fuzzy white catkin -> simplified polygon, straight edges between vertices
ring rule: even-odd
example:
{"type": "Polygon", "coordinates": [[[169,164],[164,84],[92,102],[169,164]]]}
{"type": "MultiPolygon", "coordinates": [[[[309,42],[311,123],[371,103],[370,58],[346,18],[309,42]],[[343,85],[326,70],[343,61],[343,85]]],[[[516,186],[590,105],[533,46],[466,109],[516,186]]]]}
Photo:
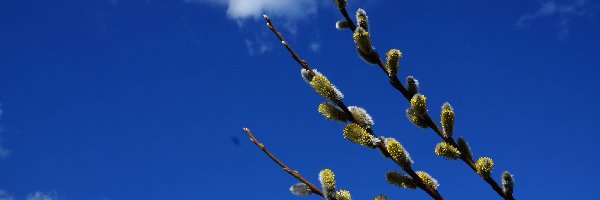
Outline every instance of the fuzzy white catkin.
{"type": "Polygon", "coordinates": [[[354,118],[360,125],[365,127],[368,128],[372,127],[374,124],[374,122],[372,118],[367,112],[364,108],[359,107],[355,106],[349,106],[348,109],[352,114],[354,118]]]}
{"type": "Polygon", "coordinates": [[[292,194],[299,196],[308,196],[312,194],[312,192],[310,188],[305,184],[303,183],[298,183],[293,185],[289,188],[292,194]]]}

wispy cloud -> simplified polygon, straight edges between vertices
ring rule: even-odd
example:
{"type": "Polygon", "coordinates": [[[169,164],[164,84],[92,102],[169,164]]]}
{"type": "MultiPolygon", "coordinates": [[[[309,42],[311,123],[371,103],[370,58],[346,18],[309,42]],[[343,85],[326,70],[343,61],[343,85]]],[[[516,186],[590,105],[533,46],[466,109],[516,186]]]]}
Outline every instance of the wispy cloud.
{"type": "Polygon", "coordinates": [[[4,190],[0,190],[0,200],[14,200],[14,198],[9,194],[5,191],[4,190]]]}
{"type": "Polygon", "coordinates": [[[312,42],[309,46],[310,50],[314,52],[319,52],[320,50],[321,44],[318,42],[312,42]]]}
{"type": "Polygon", "coordinates": [[[5,159],[9,156],[11,152],[7,149],[3,147],[1,137],[0,139],[0,159],[5,159]]]}
{"type": "MultiPolygon", "coordinates": [[[[46,193],[38,191],[33,193],[28,194],[25,198],[25,200],[57,200],[59,199],[56,194],[56,192],[50,192],[46,193]]],[[[0,190],[0,200],[16,200],[16,198],[11,195],[7,192],[3,190],[0,190]]]]}
{"type": "MultiPolygon", "coordinates": [[[[2,136],[0,135],[0,159],[5,159],[10,155],[10,151],[4,147],[2,142],[3,142],[2,136]]],[[[0,102],[0,120],[2,117],[2,105],[0,102]]],[[[2,127],[0,124],[0,134],[2,133],[2,127]]],[[[0,199],[0,200],[4,200],[2,199],[0,199]]]]}
{"type": "Polygon", "coordinates": [[[265,42],[264,42],[259,39],[253,41],[248,39],[246,39],[245,42],[248,52],[251,56],[258,54],[262,54],[267,51],[271,49],[271,45],[269,43],[265,42]]]}
{"type": "Polygon", "coordinates": [[[41,192],[38,191],[38,192],[33,193],[26,196],[26,200],[57,200],[55,192],[51,192],[47,193],[41,192]]]}
{"type": "Polygon", "coordinates": [[[517,27],[522,29],[530,27],[533,22],[539,19],[546,18],[553,18],[557,20],[558,31],[558,35],[559,39],[563,40],[567,38],[570,32],[570,22],[576,18],[580,18],[592,15],[588,0],[569,0],[569,1],[562,3],[555,1],[550,1],[542,2],[540,6],[535,12],[529,13],[523,15],[517,20],[516,25],[517,27]]]}

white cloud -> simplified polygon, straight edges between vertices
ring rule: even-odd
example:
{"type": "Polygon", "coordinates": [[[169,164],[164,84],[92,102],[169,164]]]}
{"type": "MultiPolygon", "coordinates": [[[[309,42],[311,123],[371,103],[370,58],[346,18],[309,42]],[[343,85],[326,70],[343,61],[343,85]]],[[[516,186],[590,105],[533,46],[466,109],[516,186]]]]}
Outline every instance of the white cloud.
{"type": "Polygon", "coordinates": [[[34,193],[26,195],[26,200],[56,200],[56,194],[52,192],[51,193],[47,193],[39,192],[39,191],[34,193]]]}
{"type": "MultiPolygon", "coordinates": [[[[186,3],[197,3],[203,5],[214,5],[223,7],[226,11],[228,17],[237,23],[238,26],[242,31],[247,33],[241,40],[251,56],[263,54],[279,46],[279,42],[274,38],[272,34],[264,25],[265,24],[262,18],[263,13],[269,15],[274,21],[279,30],[283,32],[287,39],[293,38],[300,34],[315,33],[317,28],[310,20],[316,17],[319,9],[328,8],[330,12],[337,12],[334,3],[330,0],[320,1],[322,0],[181,0],[186,3]]],[[[308,38],[313,41],[308,46],[310,51],[317,52],[321,50],[321,44],[313,38],[308,38]]],[[[367,1],[367,4],[373,2],[367,1]]]]}
{"type": "Polygon", "coordinates": [[[204,3],[213,3],[227,6],[227,15],[234,19],[258,18],[265,14],[285,17],[291,20],[296,20],[315,14],[317,10],[318,2],[317,0],[184,0],[184,2],[191,3],[191,2],[204,3]]]}
{"type": "MultiPolygon", "coordinates": [[[[319,6],[325,3],[317,0],[183,0],[184,2],[189,3],[212,4],[226,7],[226,12],[228,17],[234,20],[243,31],[248,32],[243,40],[245,46],[251,56],[262,54],[272,49],[274,45],[273,37],[265,26],[256,26],[254,24],[246,26],[248,19],[254,20],[254,23],[258,22],[260,25],[264,25],[262,21],[262,15],[266,14],[272,17],[277,17],[277,25],[293,35],[297,34],[299,29],[298,22],[307,21],[308,17],[316,15],[319,6]]],[[[325,2],[333,4],[331,1],[325,2]]]]}
{"type": "Polygon", "coordinates": [[[559,39],[563,40],[566,39],[569,34],[570,30],[570,23],[574,18],[583,17],[591,15],[589,7],[588,0],[571,0],[565,3],[557,3],[556,1],[552,1],[542,2],[539,9],[532,13],[528,13],[521,16],[516,22],[516,26],[521,29],[530,27],[533,21],[543,18],[556,18],[558,21],[557,25],[559,29],[558,34],[559,39]]]}
{"type": "Polygon", "coordinates": [[[5,191],[4,190],[0,190],[0,200],[14,200],[14,198],[9,194],[5,191]]]}

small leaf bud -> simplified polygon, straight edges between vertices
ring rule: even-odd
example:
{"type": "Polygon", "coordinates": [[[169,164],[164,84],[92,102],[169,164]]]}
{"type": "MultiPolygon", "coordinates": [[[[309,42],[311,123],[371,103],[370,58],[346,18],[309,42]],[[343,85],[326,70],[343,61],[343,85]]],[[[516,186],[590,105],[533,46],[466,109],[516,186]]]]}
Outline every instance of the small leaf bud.
{"type": "Polygon", "coordinates": [[[341,10],[345,9],[347,5],[347,1],[345,0],[333,0],[336,5],[336,7],[340,10],[341,10]]]}
{"type": "Polygon", "coordinates": [[[383,195],[379,195],[374,198],[374,200],[388,200],[387,196],[386,196],[382,194],[383,195]]]}
{"type": "Polygon", "coordinates": [[[341,30],[343,30],[349,28],[349,24],[348,21],[344,20],[340,20],[336,22],[336,29],[341,30]]]}
{"type": "Polygon", "coordinates": [[[407,79],[407,90],[409,94],[409,95],[413,96],[413,95],[418,93],[419,91],[419,84],[418,80],[414,79],[414,77],[412,76],[408,76],[407,79]]]}
{"type": "Polygon", "coordinates": [[[514,187],[514,179],[513,175],[509,172],[508,171],[504,171],[502,175],[502,181],[504,193],[508,195],[512,195],[514,187]]]}
{"type": "Polygon", "coordinates": [[[467,142],[464,138],[460,137],[456,140],[458,140],[458,148],[461,153],[466,156],[468,160],[473,161],[473,155],[471,150],[467,142]]]}

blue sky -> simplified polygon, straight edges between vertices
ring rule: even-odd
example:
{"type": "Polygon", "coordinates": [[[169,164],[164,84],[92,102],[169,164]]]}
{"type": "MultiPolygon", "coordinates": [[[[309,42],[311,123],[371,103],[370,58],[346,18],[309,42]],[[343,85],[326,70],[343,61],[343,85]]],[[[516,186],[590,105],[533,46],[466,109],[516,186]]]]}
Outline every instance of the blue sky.
{"type": "MultiPolygon", "coordinates": [[[[351,191],[354,199],[369,199],[384,192],[392,199],[427,199],[425,192],[399,189],[387,184],[384,178],[385,172],[400,169],[377,152],[350,143],[342,137],[343,124],[324,120],[315,109],[323,101],[299,76],[300,69],[266,27],[259,15],[267,13],[300,54],[344,92],[346,104],[364,107],[375,118],[375,133],[398,139],[413,156],[415,169],[427,171],[440,182],[439,192],[447,199],[499,199],[482,180],[459,161],[448,161],[433,155],[433,149],[439,139],[432,131],[415,128],[403,115],[408,103],[391,88],[379,70],[364,63],[357,55],[349,32],[335,30],[334,25],[341,17],[331,1],[301,0],[174,0],[22,1],[0,1],[0,200],[239,199],[300,199],[289,194],[288,187],[297,182],[274,164],[247,139],[241,127],[248,127],[281,159],[315,183],[320,169],[329,168],[335,172],[339,187],[351,191]]],[[[470,143],[476,156],[490,156],[497,162],[493,176],[497,179],[503,170],[510,170],[516,177],[515,197],[519,199],[600,199],[596,189],[600,166],[595,154],[600,135],[597,128],[600,94],[598,49],[600,45],[599,4],[596,0],[418,1],[349,0],[350,11],[363,7],[369,14],[374,45],[381,53],[393,47],[404,51],[399,77],[413,75],[421,82],[421,92],[428,96],[431,115],[437,116],[443,102],[450,101],[456,112],[456,135],[464,136],[470,143]]],[[[319,199],[315,196],[302,199],[319,199]]]]}

